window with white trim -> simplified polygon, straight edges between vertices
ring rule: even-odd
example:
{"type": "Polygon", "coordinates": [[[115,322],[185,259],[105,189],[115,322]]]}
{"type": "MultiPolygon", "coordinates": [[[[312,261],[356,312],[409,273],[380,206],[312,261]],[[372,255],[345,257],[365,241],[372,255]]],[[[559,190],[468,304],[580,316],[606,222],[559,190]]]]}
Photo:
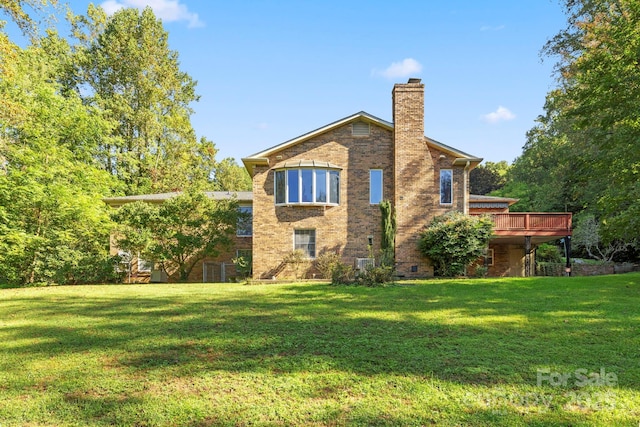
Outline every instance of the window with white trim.
{"type": "Polygon", "coordinates": [[[274,182],[275,204],[278,205],[304,204],[313,205],[338,205],[340,201],[340,171],[336,169],[320,168],[302,167],[300,168],[288,168],[275,171],[274,182]]]}
{"type": "Polygon", "coordinates": [[[295,229],[294,232],[294,250],[299,250],[303,251],[305,255],[309,258],[316,258],[316,229],[295,229]]]}
{"type": "Polygon", "coordinates": [[[251,206],[241,206],[237,208],[239,214],[238,216],[236,230],[236,235],[240,237],[245,237],[252,236],[252,231],[253,215],[251,206]]]}
{"type": "Polygon", "coordinates": [[[383,199],[383,173],[382,169],[370,169],[370,204],[379,204],[383,199]]]}
{"type": "Polygon", "coordinates": [[[141,258],[139,253],[138,252],[137,261],[137,271],[140,272],[150,272],[152,271],[154,266],[154,262],[141,258]]]}
{"type": "Polygon", "coordinates": [[[453,170],[449,169],[441,169],[440,172],[440,204],[452,204],[453,200],[453,170]]]}

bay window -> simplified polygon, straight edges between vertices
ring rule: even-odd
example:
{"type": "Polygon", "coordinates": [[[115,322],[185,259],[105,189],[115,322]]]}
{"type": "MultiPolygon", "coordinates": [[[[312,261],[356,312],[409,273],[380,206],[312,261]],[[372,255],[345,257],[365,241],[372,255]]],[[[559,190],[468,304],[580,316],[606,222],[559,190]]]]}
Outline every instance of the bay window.
{"type": "MultiPolygon", "coordinates": [[[[315,167],[315,162],[308,162],[310,167],[286,167],[275,171],[274,178],[274,183],[275,205],[290,205],[294,204],[305,205],[339,205],[339,199],[340,171],[338,168],[326,167],[321,168],[315,167]]],[[[299,162],[297,166],[306,166],[306,163],[299,162]]]]}

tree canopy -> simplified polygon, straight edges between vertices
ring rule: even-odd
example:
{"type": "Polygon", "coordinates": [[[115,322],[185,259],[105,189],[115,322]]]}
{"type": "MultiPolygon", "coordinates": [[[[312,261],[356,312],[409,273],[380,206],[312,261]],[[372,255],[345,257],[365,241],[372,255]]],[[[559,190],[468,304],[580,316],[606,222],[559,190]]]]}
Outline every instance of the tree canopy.
{"type": "MultiPolygon", "coordinates": [[[[85,16],[69,16],[73,36],[66,38],[59,36],[55,28],[39,25],[56,22],[39,19],[58,3],[54,0],[0,0],[0,12],[15,22],[28,38],[28,46],[21,48],[0,23],[0,284],[77,283],[110,280],[116,260],[109,256],[109,235],[114,225],[102,198],[110,196],[182,190],[193,187],[215,190],[243,190],[251,187],[247,174],[231,159],[216,161],[217,150],[214,143],[203,137],[197,138],[191,124],[192,104],[198,100],[195,81],[179,67],[178,53],[169,49],[168,34],[151,10],[122,9],[108,17],[101,8],[90,5],[85,16]]],[[[224,238],[211,240],[224,245],[224,238]]]]}
{"type": "Polygon", "coordinates": [[[164,271],[170,274],[176,273],[180,280],[186,281],[194,267],[206,257],[214,257],[231,244],[239,216],[237,201],[232,199],[224,200],[212,200],[201,191],[189,190],[158,205],[141,202],[131,203],[123,206],[113,213],[114,218],[119,225],[117,244],[121,249],[159,263],[164,271]]]}
{"type": "Polygon", "coordinates": [[[11,107],[0,112],[0,255],[0,282],[12,284],[39,283],[75,283],[97,280],[96,273],[105,271],[104,264],[108,262],[105,246],[108,241],[109,219],[101,198],[109,192],[112,181],[110,175],[96,166],[93,156],[104,132],[108,132],[109,124],[98,110],[85,106],[77,93],[64,93],[55,78],[70,56],[69,45],[54,33],[23,50],[17,49],[9,65],[14,73],[5,73],[0,81],[0,98],[11,107]]]}
{"type": "Polygon", "coordinates": [[[640,49],[640,0],[564,0],[564,6],[568,19],[567,27],[549,41],[542,51],[545,56],[557,59],[556,72],[558,87],[548,93],[544,113],[529,132],[522,154],[514,163],[507,183],[501,194],[520,198],[533,210],[565,210],[586,215],[576,217],[596,221],[600,226],[590,228],[598,231],[604,241],[629,241],[640,234],[640,144],[640,71],[637,53],[640,49]]]}
{"type": "Polygon", "coordinates": [[[471,170],[469,177],[470,190],[471,194],[482,195],[486,195],[494,191],[501,189],[506,183],[506,176],[509,169],[509,165],[505,160],[498,162],[492,162],[488,161],[471,170]]]}

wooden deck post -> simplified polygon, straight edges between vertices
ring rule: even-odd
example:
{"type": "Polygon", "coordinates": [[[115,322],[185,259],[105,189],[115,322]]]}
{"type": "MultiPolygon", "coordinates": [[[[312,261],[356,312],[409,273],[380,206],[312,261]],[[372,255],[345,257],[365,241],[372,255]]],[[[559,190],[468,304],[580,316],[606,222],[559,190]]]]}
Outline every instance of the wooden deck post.
{"type": "Polygon", "coordinates": [[[571,264],[571,236],[567,236],[564,238],[565,248],[566,264],[565,271],[567,276],[571,276],[572,271],[571,264]]]}
{"type": "Polygon", "coordinates": [[[531,236],[525,236],[525,277],[529,277],[533,276],[532,272],[531,251],[531,236]]]}

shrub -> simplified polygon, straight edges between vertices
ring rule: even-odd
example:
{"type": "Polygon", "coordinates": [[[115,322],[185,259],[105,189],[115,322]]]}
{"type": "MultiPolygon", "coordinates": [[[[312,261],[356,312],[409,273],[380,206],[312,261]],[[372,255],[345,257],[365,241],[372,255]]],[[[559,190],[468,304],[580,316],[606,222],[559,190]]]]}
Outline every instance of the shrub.
{"type": "Polygon", "coordinates": [[[353,283],[355,275],[353,267],[345,264],[341,262],[336,262],[333,266],[331,270],[331,278],[332,284],[336,285],[341,284],[349,284],[353,283]]]}
{"type": "Polygon", "coordinates": [[[477,265],[475,269],[475,277],[479,278],[483,278],[487,276],[488,271],[488,267],[483,265],[477,265]]]}
{"type": "Polygon", "coordinates": [[[393,277],[394,270],[392,266],[385,265],[381,265],[376,267],[374,266],[366,268],[357,275],[355,279],[355,283],[359,285],[371,287],[382,285],[388,283],[392,281],[393,277]]]}
{"type": "Polygon", "coordinates": [[[251,276],[252,270],[252,256],[238,256],[240,257],[233,258],[232,261],[235,265],[236,271],[241,278],[245,280],[251,276]]]}
{"type": "Polygon", "coordinates": [[[382,285],[391,282],[393,278],[394,271],[393,267],[384,265],[377,266],[369,266],[363,270],[356,272],[352,266],[337,261],[333,266],[331,272],[331,276],[332,284],[337,285],[355,285],[371,287],[382,285]]]}
{"type": "Polygon", "coordinates": [[[546,243],[542,243],[537,247],[536,252],[536,257],[537,261],[541,262],[558,263],[562,263],[562,256],[558,247],[552,244],[546,243]]]}
{"type": "Polygon", "coordinates": [[[454,211],[434,218],[430,224],[421,234],[419,242],[419,249],[422,254],[430,258],[434,265],[436,275],[443,276],[453,276],[464,274],[465,268],[481,256],[486,248],[492,233],[493,223],[489,217],[470,216],[454,211]]]}
{"type": "Polygon", "coordinates": [[[315,266],[318,271],[323,279],[332,279],[333,271],[337,264],[341,263],[341,258],[339,254],[332,252],[327,251],[322,253],[316,258],[315,262],[315,266]]]}
{"type": "Polygon", "coordinates": [[[395,212],[389,200],[383,200],[380,204],[382,233],[381,248],[380,264],[387,266],[395,266],[395,247],[396,223],[395,212]]]}
{"type": "Polygon", "coordinates": [[[305,253],[302,250],[298,249],[289,253],[284,259],[284,263],[291,265],[294,272],[294,278],[297,280],[302,278],[302,271],[305,266],[309,263],[309,259],[307,258],[305,253]]]}

